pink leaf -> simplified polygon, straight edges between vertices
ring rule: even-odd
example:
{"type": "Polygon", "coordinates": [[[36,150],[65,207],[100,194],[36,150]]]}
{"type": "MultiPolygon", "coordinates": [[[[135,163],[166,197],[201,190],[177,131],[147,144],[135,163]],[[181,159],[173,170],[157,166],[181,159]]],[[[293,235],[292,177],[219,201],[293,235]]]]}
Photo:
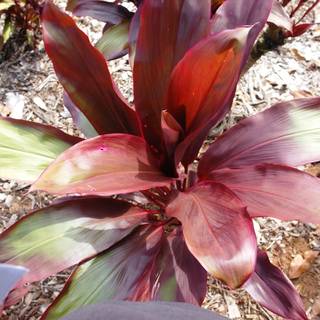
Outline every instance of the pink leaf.
{"type": "Polygon", "coordinates": [[[240,122],[215,141],[200,161],[199,166],[199,173],[200,177],[205,178],[211,171],[228,167],[236,168],[243,166],[254,165],[262,163],[277,163],[292,166],[296,166],[320,160],[320,97],[308,98],[294,100],[277,104],[267,110],[240,122]]]}
{"type": "Polygon", "coordinates": [[[243,286],[254,299],[264,307],[286,319],[302,320],[306,320],[308,319],[304,310],[303,304],[300,297],[292,284],[282,272],[278,268],[271,264],[266,253],[260,250],[258,250],[257,261],[255,271],[249,279],[243,286]]]}
{"type": "Polygon", "coordinates": [[[320,224],[320,196],[320,179],[293,168],[279,165],[263,164],[262,165],[252,166],[235,169],[225,169],[212,171],[208,179],[224,184],[230,189],[247,205],[250,216],[254,217],[269,216],[284,220],[298,220],[311,223],[320,224]]]}
{"type": "Polygon", "coordinates": [[[217,278],[226,282],[230,287],[235,288],[241,285],[250,276],[254,269],[256,257],[256,240],[251,219],[249,217],[242,203],[233,192],[222,185],[207,181],[197,185],[186,192],[179,192],[167,207],[166,211],[168,215],[178,218],[182,223],[184,237],[188,247],[191,252],[208,272],[217,278]]]}
{"type": "Polygon", "coordinates": [[[105,196],[109,195],[133,192],[150,188],[169,185],[174,179],[163,175],[158,166],[158,160],[153,156],[146,143],[142,138],[134,136],[122,134],[112,134],[99,136],[82,142],[69,149],[56,159],[32,186],[31,190],[42,190],[57,194],[64,194],[101,195],[105,196]]]}

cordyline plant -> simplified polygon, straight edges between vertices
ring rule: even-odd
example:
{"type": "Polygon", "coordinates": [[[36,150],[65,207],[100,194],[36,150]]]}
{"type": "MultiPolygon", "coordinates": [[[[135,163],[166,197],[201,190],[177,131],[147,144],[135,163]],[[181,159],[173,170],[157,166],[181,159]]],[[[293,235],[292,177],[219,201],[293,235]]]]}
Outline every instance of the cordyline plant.
{"type": "MultiPolygon", "coordinates": [[[[42,0],[0,0],[0,16],[4,21],[2,30],[0,34],[0,49],[6,50],[6,45],[10,38],[14,38],[17,47],[25,43],[27,43],[30,47],[34,47],[39,39],[40,29],[40,12],[42,0]]],[[[12,53],[8,47],[5,56],[9,56],[12,53]]]]}
{"type": "Polygon", "coordinates": [[[244,120],[216,139],[197,164],[195,160],[210,128],[217,125],[230,109],[238,81],[254,42],[267,20],[273,2],[264,0],[226,0],[211,20],[211,1],[183,0],[145,0],[140,8],[140,27],[134,51],[133,79],[134,83],[134,106],[129,106],[117,89],[111,77],[104,57],[77,27],[72,19],[47,1],[42,17],[45,47],[66,94],[65,99],[77,124],[89,138],[85,140],[68,135],[52,127],[20,120],[0,118],[0,176],[33,182],[30,190],[42,190],[62,197],[49,206],[27,215],[0,235],[0,262],[23,266],[30,270],[8,298],[6,305],[27,290],[23,285],[40,280],[72,266],[76,267],[59,296],[45,312],[42,319],[57,319],[82,306],[110,300],[148,301],[153,300],[182,301],[200,305],[205,298],[207,273],[221,280],[231,288],[243,288],[263,306],[285,318],[298,320],[307,319],[301,299],[286,276],[268,260],[267,254],[258,248],[252,218],[268,216],[283,219],[320,223],[320,180],[294,168],[320,159],[320,98],[309,98],[280,103],[259,114],[244,120]]]}
{"type": "MultiPolygon", "coordinates": [[[[66,9],[70,11],[77,16],[88,16],[105,23],[102,36],[95,46],[102,52],[106,59],[111,60],[122,56],[127,53],[130,45],[132,50],[138,34],[140,14],[139,6],[142,4],[142,0],[137,0],[127,1],[134,4],[138,8],[135,13],[130,11],[119,1],[106,2],[105,0],[68,0],[66,9]]],[[[305,22],[305,18],[313,11],[320,2],[320,0],[309,1],[305,0],[294,1],[290,0],[273,0],[272,7],[270,14],[267,20],[269,27],[258,42],[252,55],[253,61],[256,61],[265,52],[283,44],[286,38],[299,36],[306,32],[314,23],[305,22]]],[[[211,0],[211,16],[216,15],[217,18],[220,14],[219,9],[226,0],[211,0]]],[[[233,11],[240,10],[241,2],[232,1],[233,11]]]]}

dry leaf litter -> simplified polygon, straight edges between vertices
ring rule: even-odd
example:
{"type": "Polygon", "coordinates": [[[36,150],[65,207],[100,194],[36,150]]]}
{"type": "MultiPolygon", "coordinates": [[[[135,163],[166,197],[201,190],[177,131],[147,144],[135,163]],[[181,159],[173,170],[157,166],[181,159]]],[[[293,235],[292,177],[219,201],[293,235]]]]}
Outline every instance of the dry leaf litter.
{"type": "MultiPolygon", "coordinates": [[[[233,108],[222,124],[212,131],[202,151],[204,151],[215,137],[242,119],[265,109],[277,102],[305,96],[320,95],[320,12],[319,7],[314,15],[317,24],[306,34],[295,39],[289,39],[285,45],[264,55],[242,78],[239,84],[233,108]]],[[[39,50],[18,55],[0,65],[0,114],[53,125],[70,134],[82,135],[73,125],[69,112],[62,104],[62,89],[58,82],[50,62],[41,45],[39,50]]],[[[282,269],[292,280],[302,297],[310,319],[320,319],[320,226],[295,222],[284,222],[274,219],[256,219],[255,225],[260,247],[268,252],[271,261],[282,269]]],[[[218,281],[208,277],[208,293],[203,306],[208,309],[213,310],[232,319],[251,319],[258,320],[281,319],[257,305],[242,289],[231,291],[218,281]]],[[[37,192],[27,193],[29,185],[12,181],[0,180],[0,233],[6,229],[31,210],[43,207],[51,203],[52,197],[37,192]]],[[[69,269],[45,280],[31,285],[31,290],[26,296],[4,313],[2,320],[36,320],[61,290],[70,272],[69,269]]],[[[109,67],[113,76],[124,96],[132,103],[132,76],[127,56],[119,60],[110,62],[109,67]]],[[[88,18],[77,19],[80,28],[87,33],[93,42],[97,41],[102,29],[101,23],[88,18]]],[[[320,164],[313,164],[302,168],[311,174],[320,177],[320,164]]],[[[65,0],[58,0],[58,5],[64,8],[65,0]]]]}

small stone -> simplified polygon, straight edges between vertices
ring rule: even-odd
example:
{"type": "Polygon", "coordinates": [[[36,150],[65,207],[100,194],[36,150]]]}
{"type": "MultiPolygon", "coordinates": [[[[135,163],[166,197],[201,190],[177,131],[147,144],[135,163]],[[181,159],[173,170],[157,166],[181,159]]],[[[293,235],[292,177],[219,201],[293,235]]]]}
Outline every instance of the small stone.
{"type": "Polygon", "coordinates": [[[13,200],[13,196],[12,195],[8,195],[5,200],[5,206],[9,208],[12,204],[13,200]]]}
{"type": "Polygon", "coordinates": [[[7,196],[5,193],[0,193],[0,202],[6,201],[5,200],[7,196]]]}

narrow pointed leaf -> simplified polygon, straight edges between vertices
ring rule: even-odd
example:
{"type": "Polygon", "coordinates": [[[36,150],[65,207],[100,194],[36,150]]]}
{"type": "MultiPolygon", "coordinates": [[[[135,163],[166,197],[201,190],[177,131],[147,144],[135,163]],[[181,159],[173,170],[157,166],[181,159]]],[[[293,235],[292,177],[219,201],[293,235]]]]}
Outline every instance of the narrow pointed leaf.
{"type": "Polygon", "coordinates": [[[212,33],[217,33],[225,30],[238,28],[244,26],[251,26],[250,32],[249,32],[246,46],[241,68],[244,67],[248,59],[253,46],[259,34],[264,27],[270,14],[273,2],[273,0],[226,0],[219,8],[212,19],[211,28],[212,33]]]}
{"type": "Polygon", "coordinates": [[[230,189],[247,205],[250,216],[254,217],[269,216],[284,220],[298,220],[311,223],[320,224],[320,179],[293,168],[279,165],[267,164],[263,165],[252,166],[235,169],[225,169],[214,171],[209,175],[209,179],[224,184],[230,189]]]}
{"type": "Polygon", "coordinates": [[[93,197],[95,198],[77,198],[66,200],[35,212],[27,216],[0,235],[0,262],[24,266],[31,271],[24,278],[25,282],[38,281],[78,263],[83,260],[93,256],[109,247],[126,236],[138,225],[147,220],[148,212],[140,208],[119,200],[93,197]]]}
{"type": "Polygon", "coordinates": [[[98,134],[96,130],[95,130],[93,126],[85,116],[77,107],[72,101],[66,92],[64,92],[63,99],[64,106],[67,108],[71,115],[72,119],[75,124],[87,138],[91,138],[97,136],[98,134]]]}
{"type": "Polygon", "coordinates": [[[204,124],[213,118],[219,121],[226,111],[221,108],[233,95],[240,73],[240,67],[248,33],[250,28],[241,28],[230,31],[225,31],[215,36],[208,37],[190,50],[187,53],[175,68],[171,77],[168,95],[167,109],[178,121],[183,128],[188,132],[196,129],[204,124]]]}
{"type": "Polygon", "coordinates": [[[162,227],[157,228],[153,227],[141,227],[141,228],[115,246],[91,260],[80,265],[71,276],[61,294],[49,309],[45,313],[45,320],[54,320],[59,319],[72,311],[86,305],[100,303],[110,300],[131,300],[136,301],[142,293],[149,288],[148,281],[144,276],[152,265],[156,256],[159,251],[163,233],[162,227]]]}
{"type": "Polygon", "coordinates": [[[202,144],[211,127],[215,126],[226,114],[230,109],[232,101],[241,70],[241,66],[246,48],[246,40],[250,28],[240,28],[235,30],[228,30],[207,38],[189,51],[175,68],[172,75],[169,89],[167,106],[168,110],[187,131],[187,135],[177,148],[176,155],[176,165],[181,161],[186,165],[190,163],[195,159],[202,144]]]}
{"type": "Polygon", "coordinates": [[[268,18],[268,22],[273,24],[280,28],[282,28],[292,33],[293,27],[293,21],[289,16],[284,7],[278,0],[273,0],[272,8],[270,14],[268,18]]]}
{"type": "Polygon", "coordinates": [[[134,15],[124,7],[116,3],[112,3],[101,0],[71,0],[73,1],[68,1],[67,10],[72,11],[73,14],[77,16],[88,16],[90,17],[106,23],[118,24],[134,15]]]}
{"type": "Polygon", "coordinates": [[[249,280],[245,283],[244,287],[246,290],[253,298],[256,301],[266,308],[286,319],[304,320],[308,319],[306,315],[302,301],[299,295],[294,287],[287,277],[278,268],[271,264],[266,253],[260,250],[258,252],[256,268],[249,280]]]}
{"type": "Polygon", "coordinates": [[[199,166],[199,173],[200,177],[204,178],[213,170],[229,167],[237,167],[260,164],[261,163],[277,163],[292,166],[296,166],[320,160],[320,97],[294,100],[277,104],[263,112],[242,121],[219,138],[212,145],[201,160],[199,166]]]}
{"type": "Polygon", "coordinates": [[[172,301],[185,302],[198,305],[201,305],[205,297],[207,289],[207,272],[190,252],[183,237],[181,226],[179,228],[173,231],[166,237],[156,261],[155,265],[151,271],[151,283],[155,288],[159,288],[154,292],[153,300],[172,301]]]}
{"type": "Polygon", "coordinates": [[[49,1],[44,6],[42,17],[42,21],[45,47],[48,54],[53,63],[57,75],[61,83],[72,101],[80,110],[94,127],[99,134],[110,133],[124,133],[139,134],[138,122],[134,110],[129,107],[120,95],[111,78],[105,59],[98,49],[94,48],[90,43],[87,37],[76,25],[72,18],[62,12],[49,1]]]}
{"type": "Polygon", "coordinates": [[[127,53],[128,49],[129,28],[130,20],[125,20],[121,23],[113,26],[107,29],[97,43],[96,46],[104,56],[108,60],[115,59],[127,53]]]}
{"type": "Polygon", "coordinates": [[[111,135],[104,135],[84,141],[67,150],[67,151],[57,158],[33,185],[31,190],[41,190],[57,194],[109,195],[133,192],[160,186],[168,185],[174,180],[163,175],[158,166],[158,161],[152,154],[143,138],[122,134],[113,134],[111,135]]]}
{"type": "Polygon", "coordinates": [[[259,23],[258,29],[260,30],[255,30],[255,39],[264,26],[268,18],[273,4],[273,0],[226,0],[218,9],[212,19],[211,26],[211,33],[217,33],[229,29],[233,29],[238,28],[244,26],[251,26],[259,23]]]}
{"type": "Polygon", "coordinates": [[[300,23],[302,24],[294,25],[293,28],[292,33],[292,37],[297,37],[303,34],[311,28],[314,24],[312,23],[300,23]]]}
{"type": "Polygon", "coordinates": [[[68,135],[61,131],[53,127],[26,121],[9,118],[0,117],[0,177],[25,181],[33,181],[37,179],[44,169],[48,167],[61,153],[73,145],[82,140],[82,139],[68,135]]]}
{"type": "Polygon", "coordinates": [[[257,244],[252,223],[242,203],[236,195],[228,189],[222,185],[211,182],[206,182],[197,185],[185,193],[180,192],[167,207],[166,211],[169,216],[173,216],[179,219],[182,223],[184,238],[189,249],[207,271],[215,277],[224,281],[232,288],[236,288],[245,282],[254,270],[256,255],[256,248],[257,244]]]}
{"type": "Polygon", "coordinates": [[[162,1],[160,6],[158,0],[143,1],[140,16],[140,24],[134,64],[134,80],[135,106],[144,126],[144,133],[147,140],[150,144],[161,150],[163,142],[161,132],[161,110],[165,108],[165,101],[170,75],[172,70],[178,61],[182,58],[186,51],[204,37],[205,37],[208,31],[208,27],[210,11],[210,0],[204,0],[200,2],[196,0],[166,0],[162,1]]]}

